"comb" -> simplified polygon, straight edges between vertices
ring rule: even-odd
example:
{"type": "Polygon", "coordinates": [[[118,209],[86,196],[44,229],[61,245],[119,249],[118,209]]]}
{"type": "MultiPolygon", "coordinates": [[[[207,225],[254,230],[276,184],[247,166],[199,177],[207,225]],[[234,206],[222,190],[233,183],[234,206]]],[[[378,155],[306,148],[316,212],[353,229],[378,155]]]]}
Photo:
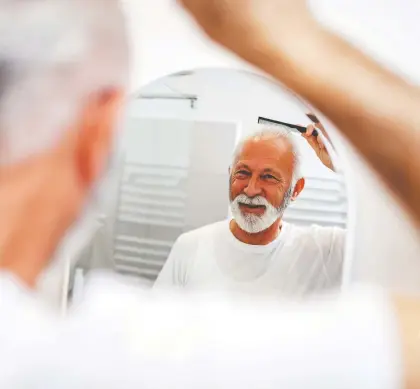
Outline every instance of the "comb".
{"type": "MultiPolygon", "coordinates": [[[[306,127],[298,125],[280,121],[275,120],[264,117],[258,117],[258,124],[268,124],[272,125],[283,126],[296,130],[301,133],[306,133],[306,127]]],[[[317,137],[319,132],[315,129],[312,134],[313,136],[317,137]]],[[[318,123],[313,120],[309,115],[309,114],[307,115],[314,123],[318,123]]]]}

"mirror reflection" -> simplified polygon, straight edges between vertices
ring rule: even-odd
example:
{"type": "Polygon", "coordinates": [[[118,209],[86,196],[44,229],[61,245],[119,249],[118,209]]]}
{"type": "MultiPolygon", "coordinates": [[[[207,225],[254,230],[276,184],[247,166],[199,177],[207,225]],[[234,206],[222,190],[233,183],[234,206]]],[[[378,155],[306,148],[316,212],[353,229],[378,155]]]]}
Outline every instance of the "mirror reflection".
{"type": "Polygon", "coordinates": [[[242,293],[249,296],[297,297],[340,286],[345,244],[347,205],[344,178],[326,130],[312,111],[293,96],[270,81],[251,73],[222,69],[202,69],[174,74],[160,79],[145,87],[134,96],[127,113],[113,181],[109,185],[102,226],[78,262],[70,284],[71,296],[77,295],[87,271],[92,268],[105,267],[154,288],[173,288],[194,291],[214,290],[229,293],[242,293]]]}

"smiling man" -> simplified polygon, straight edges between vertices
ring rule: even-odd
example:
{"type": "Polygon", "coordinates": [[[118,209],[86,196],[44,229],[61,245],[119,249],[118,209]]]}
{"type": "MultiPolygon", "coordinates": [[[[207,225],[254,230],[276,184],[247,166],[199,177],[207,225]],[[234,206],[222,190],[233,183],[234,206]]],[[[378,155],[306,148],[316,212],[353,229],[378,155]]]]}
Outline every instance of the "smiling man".
{"type": "MultiPolygon", "coordinates": [[[[227,292],[284,297],[297,296],[334,287],[340,285],[344,252],[345,231],[339,228],[318,226],[302,227],[295,226],[282,220],[283,215],[289,204],[297,198],[305,186],[305,180],[300,173],[300,158],[294,136],[285,129],[264,129],[241,141],[236,149],[230,169],[230,199],[232,219],[215,223],[181,235],[174,245],[167,261],[155,283],[155,287],[179,286],[191,290],[218,290],[227,292]]],[[[332,168],[330,159],[323,144],[311,135],[313,128],[309,127],[305,137],[325,166],[332,168]]]]}

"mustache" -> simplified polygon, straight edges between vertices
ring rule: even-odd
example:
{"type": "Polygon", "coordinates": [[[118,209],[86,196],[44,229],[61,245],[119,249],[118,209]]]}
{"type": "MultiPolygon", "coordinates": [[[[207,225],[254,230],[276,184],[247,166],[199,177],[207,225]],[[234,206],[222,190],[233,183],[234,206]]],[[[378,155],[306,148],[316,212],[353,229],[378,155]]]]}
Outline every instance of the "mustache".
{"type": "Polygon", "coordinates": [[[267,200],[267,199],[262,196],[248,197],[248,196],[244,194],[239,194],[234,200],[235,203],[240,203],[253,206],[264,206],[268,207],[273,205],[267,200]]]}

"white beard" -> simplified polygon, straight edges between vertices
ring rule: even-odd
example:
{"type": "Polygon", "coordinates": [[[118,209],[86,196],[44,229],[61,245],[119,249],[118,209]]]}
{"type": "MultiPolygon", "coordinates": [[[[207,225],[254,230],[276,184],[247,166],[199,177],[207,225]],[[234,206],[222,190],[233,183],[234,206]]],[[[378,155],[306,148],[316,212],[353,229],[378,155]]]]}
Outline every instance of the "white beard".
{"type": "Polygon", "coordinates": [[[289,204],[292,196],[292,189],[290,188],[285,195],[282,204],[277,208],[272,205],[268,200],[261,196],[258,196],[251,198],[243,194],[238,195],[231,203],[231,211],[235,220],[241,229],[249,233],[253,234],[261,232],[269,228],[277,220],[281,217],[289,204]],[[265,206],[265,211],[263,215],[257,215],[250,213],[244,213],[240,210],[239,203],[254,205],[260,205],[265,206]]]}

